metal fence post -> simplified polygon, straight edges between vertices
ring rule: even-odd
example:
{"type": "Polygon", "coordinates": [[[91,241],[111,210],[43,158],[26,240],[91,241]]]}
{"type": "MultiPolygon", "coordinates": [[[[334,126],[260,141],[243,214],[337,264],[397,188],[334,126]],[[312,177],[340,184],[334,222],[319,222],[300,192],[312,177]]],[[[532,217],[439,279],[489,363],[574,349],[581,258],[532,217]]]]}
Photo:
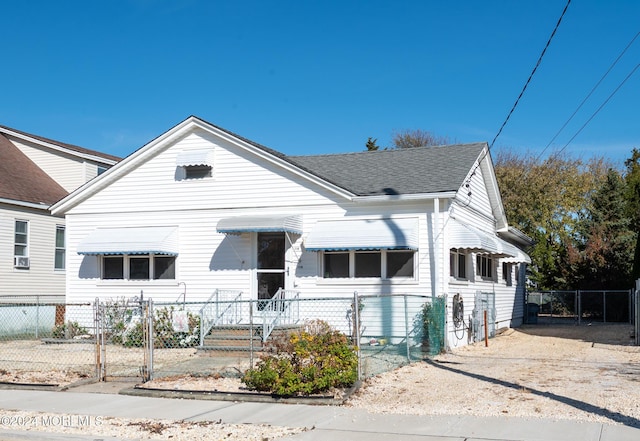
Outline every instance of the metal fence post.
{"type": "Polygon", "coordinates": [[[250,300],[249,307],[249,321],[250,343],[250,368],[253,369],[254,365],[254,334],[253,311],[253,301],[250,300]]]}
{"type": "Polygon", "coordinates": [[[354,290],[354,313],[354,334],[356,337],[354,342],[356,346],[358,364],[357,362],[357,379],[360,380],[362,379],[362,363],[360,345],[360,313],[358,292],[354,290]]]}
{"type": "Polygon", "coordinates": [[[410,340],[409,339],[408,309],[407,296],[403,294],[404,304],[405,328],[405,334],[406,344],[407,356],[408,362],[412,362],[411,361],[410,340]]]}
{"type": "Polygon", "coordinates": [[[577,310],[578,320],[578,325],[581,325],[582,305],[581,292],[580,290],[577,290],[576,293],[577,310]]]}

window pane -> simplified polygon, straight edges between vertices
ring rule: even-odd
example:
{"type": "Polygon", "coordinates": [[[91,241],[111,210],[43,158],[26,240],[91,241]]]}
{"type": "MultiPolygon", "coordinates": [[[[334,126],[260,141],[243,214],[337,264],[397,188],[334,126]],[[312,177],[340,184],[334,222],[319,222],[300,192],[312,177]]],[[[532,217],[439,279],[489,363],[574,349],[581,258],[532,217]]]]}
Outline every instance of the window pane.
{"type": "Polygon", "coordinates": [[[258,233],[258,269],[284,269],[285,249],[285,240],[284,233],[258,233]]]}
{"type": "Polygon", "coordinates": [[[393,252],[389,251],[387,254],[387,278],[400,277],[413,277],[414,273],[414,252],[393,252]]]}
{"type": "Polygon", "coordinates": [[[452,252],[450,252],[450,276],[453,277],[457,277],[456,270],[456,262],[457,254],[452,252]]]}
{"type": "Polygon", "coordinates": [[[156,256],[154,259],[154,279],[175,279],[175,262],[176,258],[172,256],[170,257],[160,257],[156,256]]]}
{"type": "Polygon", "coordinates": [[[381,277],[381,252],[375,252],[373,253],[355,253],[355,277],[381,277]]]}
{"type": "Polygon", "coordinates": [[[17,256],[24,256],[24,257],[28,256],[27,253],[27,247],[24,245],[15,245],[14,248],[14,255],[17,256]]]}
{"type": "Polygon", "coordinates": [[[149,257],[131,257],[129,260],[129,279],[134,280],[149,280],[149,257]]]}
{"type": "Polygon", "coordinates": [[[211,176],[212,169],[211,166],[203,165],[196,166],[188,166],[184,167],[185,169],[186,179],[200,179],[211,176]]]}
{"type": "Polygon", "coordinates": [[[64,227],[56,227],[56,235],[55,244],[56,248],[64,248],[65,246],[65,231],[64,227]]]}
{"type": "Polygon", "coordinates": [[[57,269],[65,269],[65,251],[63,250],[55,250],[55,259],[54,268],[57,269]]]}
{"type": "Polygon", "coordinates": [[[123,270],[124,258],[120,256],[116,257],[103,257],[103,279],[123,279],[124,275],[123,270]]]}
{"type": "Polygon", "coordinates": [[[324,278],[349,278],[349,253],[324,253],[324,278]]]}
{"type": "Polygon", "coordinates": [[[15,221],[15,230],[16,234],[20,233],[26,235],[27,233],[27,226],[28,222],[26,221],[15,221]]]}
{"type": "Polygon", "coordinates": [[[466,278],[466,255],[464,254],[458,254],[458,273],[457,277],[464,279],[466,278]]]}

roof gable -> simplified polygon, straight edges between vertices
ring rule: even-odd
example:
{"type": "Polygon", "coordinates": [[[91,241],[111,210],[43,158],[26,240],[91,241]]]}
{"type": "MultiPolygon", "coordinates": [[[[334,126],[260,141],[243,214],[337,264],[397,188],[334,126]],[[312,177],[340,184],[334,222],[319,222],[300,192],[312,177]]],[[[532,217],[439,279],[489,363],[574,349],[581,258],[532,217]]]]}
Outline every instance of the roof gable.
{"type": "Polygon", "coordinates": [[[29,203],[50,205],[59,200],[68,194],[62,187],[39,167],[2,134],[0,134],[0,198],[29,203]]]}

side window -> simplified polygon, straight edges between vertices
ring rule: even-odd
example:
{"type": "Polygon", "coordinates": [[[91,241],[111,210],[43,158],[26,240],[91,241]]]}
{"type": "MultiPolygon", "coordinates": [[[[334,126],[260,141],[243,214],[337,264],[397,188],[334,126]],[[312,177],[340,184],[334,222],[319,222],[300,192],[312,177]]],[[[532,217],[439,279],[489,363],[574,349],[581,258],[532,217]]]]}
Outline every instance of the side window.
{"type": "Polygon", "coordinates": [[[494,259],[489,255],[481,254],[476,255],[476,275],[480,276],[483,280],[494,280],[494,259]]]}
{"type": "Polygon", "coordinates": [[[506,285],[508,286],[512,286],[513,282],[512,281],[512,273],[513,265],[509,263],[502,263],[502,278],[506,285]]]}
{"type": "Polygon", "coordinates": [[[124,279],[124,256],[103,256],[102,261],[102,279],[124,279]]]}
{"type": "Polygon", "coordinates": [[[467,265],[467,254],[459,251],[453,248],[450,252],[450,276],[455,279],[466,280],[467,278],[467,273],[466,269],[467,265]]]}
{"type": "Polygon", "coordinates": [[[54,269],[59,270],[65,270],[65,254],[66,250],[65,245],[65,226],[58,225],[56,227],[55,246],[54,269]]]}
{"type": "Polygon", "coordinates": [[[122,255],[112,256],[102,256],[102,280],[171,280],[175,279],[175,268],[176,256],[144,255],[122,255]]]}
{"type": "Polygon", "coordinates": [[[14,268],[27,269],[30,267],[29,252],[29,222],[25,220],[15,220],[14,235],[14,268]]]}
{"type": "Polygon", "coordinates": [[[415,251],[399,250],[370,250],[366,251],[324,251],[322,259],[322,272],[323,278],[378,278],[383,280],[404,278],[409,279],[414,278],[415,251]]]}

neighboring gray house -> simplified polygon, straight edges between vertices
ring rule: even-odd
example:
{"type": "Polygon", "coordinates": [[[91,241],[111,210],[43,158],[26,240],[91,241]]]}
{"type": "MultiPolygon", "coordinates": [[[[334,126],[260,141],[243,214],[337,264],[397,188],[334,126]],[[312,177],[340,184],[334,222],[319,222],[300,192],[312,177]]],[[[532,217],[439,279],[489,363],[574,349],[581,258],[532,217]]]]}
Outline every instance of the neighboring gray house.
{"type": "Polygon", "coordinates": [[[131,296],[141,292],[157,301],[173,301],[188,286],[188,301],[206,301],[215,289],[241,290],[248,299],[270,299],[281,287],[306,298],[351,296],[355,290],[362,294],[381,294],[460,295],[470,310],[478,292],[484,292],[494,311],[493,326],[518,326],[523,319],[524,271],[529,258],[519,247],[527,246],[527,238],[508,227],[487,143],[315,156],[287,156],[191,116],[51,207],[54,215],[67,217],[67,300],[71,302],[131,296]]]}
{"type": "Polygon", "coordinates": [[[120,158],[30,134],[0,125],[0,299],[10,297],[15,301],[16,295],[24,298],[36,296],[63,296],[65,292],[66,249],[64,216],[50,214],[49,207],[75,189],[115,164],[120,158]]]}

